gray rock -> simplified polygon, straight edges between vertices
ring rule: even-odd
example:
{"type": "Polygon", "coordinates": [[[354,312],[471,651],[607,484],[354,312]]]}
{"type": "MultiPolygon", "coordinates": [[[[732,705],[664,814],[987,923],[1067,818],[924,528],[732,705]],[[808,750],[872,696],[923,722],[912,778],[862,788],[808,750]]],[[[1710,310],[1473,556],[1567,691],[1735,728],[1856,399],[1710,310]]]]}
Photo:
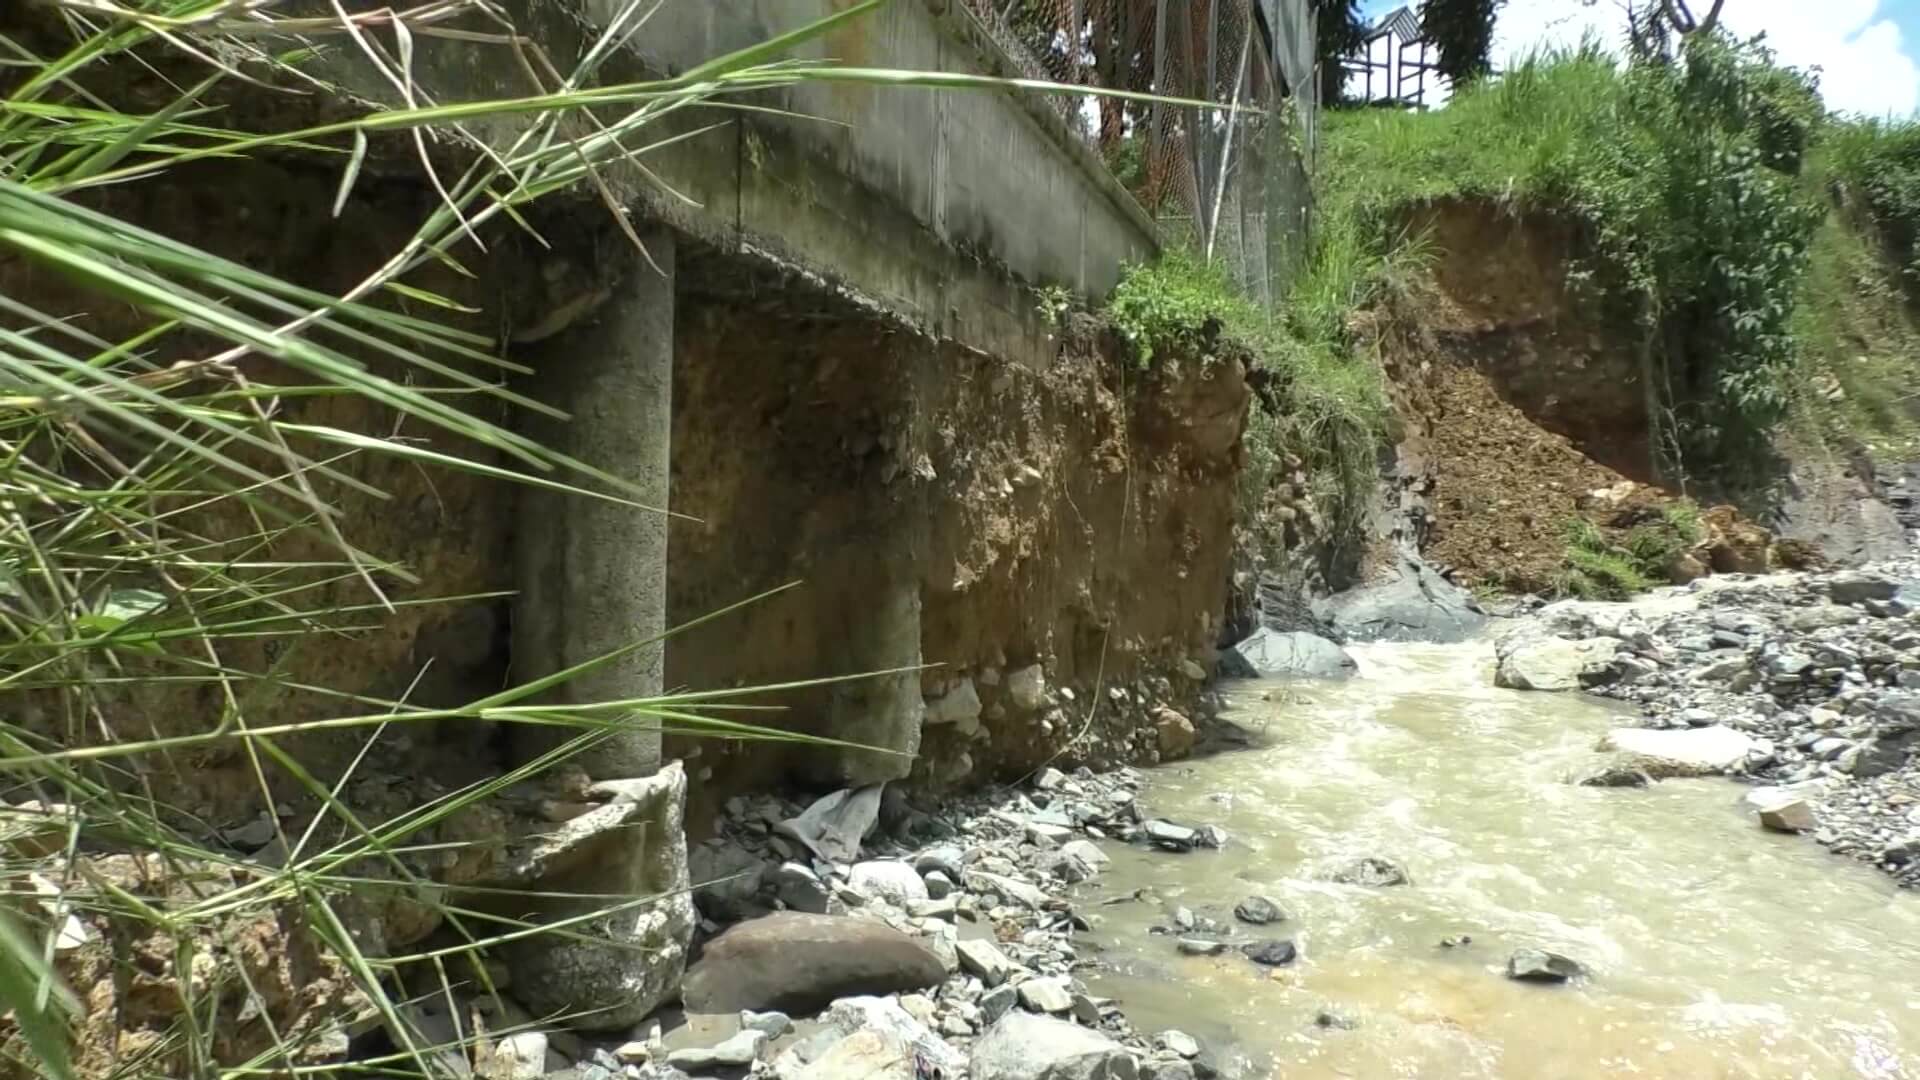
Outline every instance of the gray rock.
{"type": "Polygon", "coordinates": [[[979,1005],[983,1024],[991,1025],[1017,1006],[1019,999],[1018,990],[1012,985],[1004,983],[989,990],[980,997],[979,1005]]]}
{"type": "Polygon", "coordinates": [[[1035,664],[1009,673],[1007,679],[1007,690],[1009,698],[1018,709],[1029,713],[1038,710],[1046,704],[1046,684],[1042,665],[1035,664]]]}
{"type": "Polygon", "coordinates": [[[741,1030],[714,1047],[693,1047],[670,1051],[667,1056],[667,1064],[683,1070],[698,1071],[720,1068],[735,1068],[747,1066],[757,1060],[768,1039],[767,1032],[756,1030],[741,1030]]]}
{"type": "Polygon", "coordinates": [[[926,699],[923,721],[928,726],[951,725],[962,735],[971,735],[979,730],[982,704],[972,679],[963,677],[947,689],[942,696],[926,699]]]}
{"type": "Polygon", "coordinates": [[[774,873],[775,891],[777,898],[789,908],[800,912],[825,915],[828,911],[831,892],[810,869],[797,863],[790,862],[781,865],[774,873]]]}
{"type": "Polygon", "coordinates": [[[1177,947],[1182,954],[1196,956],[1215,956],[1225,953],[1229,946],[1227,942],[1209,939],[1189,937],[1180,937],[1177,942],[1177,947]]]}
{"type": "Polygon", "coordinates": [[[742,1029],[762,1031],[770,1038],[778,1038],[792,1029],[792,1021],[785,1013],[774,1011],[757,1012],[750,1010],[742,1010],[739,1017],[742,1029]]]}
{"type": "Polygon", "coordinates": [[[1014,1011],[1001,1018],[974,1044],[969,1063],[971,1080],[1138,1080],[1138,1068],[1134,1056],[1114,1041],[1067,1022],[1014,1011]]]}
{"type": "Polygon", "coordinates": [[[1245,678],[1338,678],[1350,675],[1357,669],[1356,662],[1336,644],[1322,637],[1302,631],[1284,632],[1262,627],[1227,651],[1222,658],[1222,672],[1232,677],[1245,678]]]}
{"type": "Polygon", "coordinates": [[[1110,857],[1095,844],[1088,840],[1076,839],[1062,845],[1060,853],[1074,856],[1096,871],[1110,863],[1110,857]]]}
{"type": "Polygon", "coordinates": [[[693,897],[696,906],[702,914],[716,921],[726,923],[765,914],[768,908],[758,901],[766,871],[772,869],[765,858],[731,842],[697,844],[689,850],[689,877],[695,885],[693,897]]]}
{"type": "Polygon", "coordinates": [[[1864,571],[1845,571],[1830,576],[1825,583],[1828,594],[1835,603],[1848,605],[1861,604],[1869,600],[1886,601],[1892,599],[1898,591],[1899,583],[1880,574],[1864,571]]]}
{"type": "Polygon", "coordinates": [[[1335,869],[1329,879],[1337,883],[1373,887],[1386,887],[1408,885],[1410,880],[1405,870],[1397,864],[1387,859],[1376,857],[1362,857],[1335,869]]]}
{"type": "Polygon", "coordinates": [[[1065,979],[1060,977],[1043,977],[1026,980],[1017,986],[1021,1003],[1027,1008],[1035,1012],[1052,1014],[1065,1013],[1073,1006],[1073,995],[1065,979]]]}
{"type": "Polygon", "coordinates": [[[962,969],[978,977],[988,987],[998,986],[1019,968],[994,942],[983,939],[957,941],[956,948],[962,969]]]}
{"type": "Polygon", "coordinates": [[[1255,963],[1265,966],[1281,966],[1292,962],[1297,957],[1297,950],[1291,941],[1280,939],[1272,939],[1242,946],[1241,951],[1246,957],[1255,963]]]}
{"type": "Polygon", "coordinates": [[[1314,614],[1332,626],[1337,635],[1349,641],[1415,641],[1448,642],[1467,640],[1483,628],[1487,619],[1469,593],[1441,577],[1423,562],[1402,555],[1389,581],[1356,589],[1313,604],[1314,614]]]}
{"type": "Polygon", "coordinates": [[[688,1011],[705,1013],[774,1009],[791,1013],[813,1013],[835,999],[858,994],[881,994],[923,989],[941,983],[947,972],[940,959],[912,938],[872,920],[784,912],[738,924],[708,943],[701,959],[687,972],[681,991],[688,1011]]]}
{"type": "Polygon", "coordinates": [[[1518,981],[1548,983],[1563,983],[1585,974],[1584,968],[1578,962],[1559,954],[1533,948],[1523,948],[1515,951],[1509,959],[1507,971],[1508,977],[1518,981]]]}
{"type": "Polygon", "coordinates": [[[914,869],[923,875],[938,872],[942,873],[955,883],[963,880],[965,869],[964,854],[958,847],[948,846],[939,846],[927,850],[916,856],[913,862],[914,869]]]}
{"type": "Polygon", "coordinates": [[[967,876],[969,888],[977,892],[995,892],[1009,900],[1037,910],[1044,905],[1048,898],[1046,893],[1032,884],[1008,876],[980,871],[972,871],[967,876]]]}
{"type": "Polygon", "coordinates": [[[1150,843],[1165,850],[1182,852],[1191,850],[1200,839],[1197,830],[1162,820],[1155,819],[1145,822],[1142,827],[1144,835],[1150,843]]]}
{"type": "Polygon", "coordinates": [[[1618,675],[1612,666],[1622,646],[1618,639],[1599,637],[1576,640],[1555,636],[1540,636],[1535,628],[1525,627],[1502,637],[1496,644],[1497,663],[1495,685],[1511,689],[1543,691],[1566,691],[1602,685],[1618,675]]]}
{"type": "Polygon", "coordinates": [[[1242,900],[1234,909],[1235,916],[1242,921],[1254,925],[1265,925],[1285,920],[1286,914],[1277,902],[1266,896],[1254,895],[1242,900]]]}

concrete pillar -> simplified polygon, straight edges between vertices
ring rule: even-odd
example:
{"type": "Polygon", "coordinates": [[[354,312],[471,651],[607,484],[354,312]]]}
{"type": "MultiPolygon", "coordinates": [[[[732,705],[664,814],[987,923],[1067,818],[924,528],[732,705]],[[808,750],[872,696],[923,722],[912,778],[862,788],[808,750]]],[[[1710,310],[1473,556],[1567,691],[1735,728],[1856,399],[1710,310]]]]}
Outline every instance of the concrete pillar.
{"type": "MultiPolygon", "coordinates": [[[[535,419],[527,432],[550,447],[636,485],[632,498],[657,510],[528,488],[520,490],[514,542],[517,576],[512,648],[512,673],[519,681],[547,675],[659,634],[665,626],[667,526],[671,424],[675,247],[671,232],[654,230],[642,235],[656,268],[639,259],[596,311],[523,358],[537,370],[523,384],[528,395],[567,412],[568,420],[535,419]]],[[[661,768],[661,734],[645,729],[616,733],[573,759],[616,800],[560,830],[565,850],[528,870],[518,885],[544,895],[528,903],[534,921],[548,922],[605,912],[610,897],[656,896],[657,902],[577,921],[571,929],[590,941],[544,935],[519,941],[505,951],[518,997],[540,1012],[579,1014],[573,1025],[614,1030],[638,1021],[677,991],[694,922],[689,896],[683,815],[686,781],[678,765],[661,768]]],[[[549,702],[582,703],[657,695],[661,691],[663,648],[654,644],[551,691],[549,702]]],[[[515,751],[523,762],[552,747],[572,732],[525,726],[514,731],[515,751]]]]}
{"type": "MultiPolygon", "coordinates": [[[[525,381],[528,395],[569,413],[567,422],[536,418],[529,433],[548,446],[637,485],[635,500],[662,509],[668,505],[673,355],[674,237],[658,228],[642,235],[657,270],[640,259],[612,295],[586,322],[560,334],[530,359],[537,372],[525,381]]],[[[662,513],[529,488],[521,490],[515,536],[517,591],[513,620],[512,671],[518,681],[543,676],[660,633],[665,627],[667,523],[662,513]]],[[[663,648],[657,644],[621,658],[556,690],[548,700],[571,703],[654,695],[661,691],[663,648]]],[[[577,760],[595,780],[647,776],[660,767],[661,741],[657,731],[631,731],[612,736],[577,760]]],[[[516,751],[523,761],[553,746],[560,734],[524,726],[514,734],[516,751]]]]}
{"type": "MultiPolygon", "coordinates": [[[[924,711],[919,671],[912,670],[837,684],[832,689],[827,735],[867,749],[843,749],[830,752],[815,778],[835,786],[858,787],[907,777],[920,744],[924,711]]],[[[847,606],[853,614],[844,627],[837,656],[837,670],[846,673],[917,668],[921,661],[921,586],[912,569],[910,537],[901,534],[898,549],[877,553],[867,593],[847,606]]]]}

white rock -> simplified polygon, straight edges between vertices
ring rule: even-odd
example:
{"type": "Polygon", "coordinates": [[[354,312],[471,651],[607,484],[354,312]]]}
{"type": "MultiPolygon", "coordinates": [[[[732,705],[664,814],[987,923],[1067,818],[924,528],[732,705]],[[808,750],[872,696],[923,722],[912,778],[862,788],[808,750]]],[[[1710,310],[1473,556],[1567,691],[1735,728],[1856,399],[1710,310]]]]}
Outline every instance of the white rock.
{"type": "Polygon", "coordinates": [[[1584,680],[1599,680],[1617,656],[1621,643],[1615,638],[1601,637],[1573,640],[1561,637],[1522,633],[1504,638],[1497,646],[1498,664],[1494,681],[1497,686],[1518,690],[1561,691],[1580,689],[1584,680]]]}
{"type": "Polygon", "coordinates": [[[962,969],[980,978],[983,983],[989,987],[997,986],[1006,980],[1019,967],[994,943],[985,939],[961,940],[955,945],[962,969]]]}
{"type": "Polygon", "coordinates": [[[1005,1015],[974,1045],[969,1063],[971,1080],[1131,1080],[1138,1075],[1137,1063],[1126,1049],[1112,1040],[1071,1023],[1015,1011],[1005,1015]]]}
{"type": "Polygon", "coordinates": [[[1044,673],[1041,665],[1035,664],[1009,673],[1007,680],[1008,694],[1015,705],[1025,711],[1035,711],[1046,704],[1046,689],[1044,673]]]}
{"type": "Polygon", "coordinates": [[[1037,1012],[1054,1014],[1066,1012],[1072,1005],[1072,994],[1064,977],[1042,977],[1030,979],[1018,985],[1018,990],[1021,1001],[1027,1008],[1037,1012]]]}
{"type": "Polygon", "coordinates": [[[1599,748],[1629,754],[1633,765],[1655,779],[1713,775],[1729,772],[1743,765],[1749,753],[1762,745],[1751,736],[1725,725],[1680,730],[1664,730],[1633,728],[1614,729],[1602,738],[1599,748]]]}
{"type": "Polygon", "coordinates": [[[474,1072],[485,1080],[540,1080],[545,1074],[549,1037],[542,1031],[521,1031],[500,1037],[493,1045],[491,1052],[481,1055],[474,1072]]]}
{"type": "Polygon", "coordinates": [[[781,1076],[793,1076],[795,1080],[918,1080],[913,1047],[878,1031],[861,1030],[837,1041],[820,1057],[795,1073],[781,1072],[781,1076]]]}
{"type": "MultiPolygon", "coordinates": [[[[824,1023],[852,1035],[861,1032],[872,1032],[881,1035],[891,1044],[907,1047],[937,1069],[937,1076],[960,1076],[965,1065],[965,1058],[908,1012],[894,999],[868,996],[841,998],[820,1018],[824,1023]]],[[[820,1073],[822,1079],[849,1080],[864,1075],[856,1072],[820,1073]]]]}
{"type": "Polygon", "coordinates": [[[1746,804],[1755,811],[1760,824],[1769,829],[1782,832],[1802,832],[1814,829],[1816,824],[1811,807],[1807,800],[1792,791],[1774,787],[1763,787],[1749,792],[1745,798],[1746,804]]]}
{"type": "Polygon", "coordinates": [[[1206,681],[1206,671],[1200,664],[1189,658],[1182,658],[1179,665],[1181,673],[1187,678],[1194,681],[1206,681]]]}
{"type": "Polygon", "coordinates": [[[849,887],[864,895],[882,900],[905,909],[911,901],[929,899],[924,880],[909,863],[895,860],[875,860],[855,864],[850,871],[848,879],[849,887]]]}
{"type": "Polygon", "coordinates": [[[1078,858],[1090,868],[1097,869],[1106,865],[1111,861],[1109,856],[1095,844],[1088,840],[1076,839],[1063,844],[1060,850],[1062,854],[1078,858]]]}
{"type": "Polygon", "coordinates": [[[979,729],[982,704],[972,679],[962,677],[940,697],[925,699],[924,724],[929,725],[953,725],[962,734],[970,734],[979,729]]]}

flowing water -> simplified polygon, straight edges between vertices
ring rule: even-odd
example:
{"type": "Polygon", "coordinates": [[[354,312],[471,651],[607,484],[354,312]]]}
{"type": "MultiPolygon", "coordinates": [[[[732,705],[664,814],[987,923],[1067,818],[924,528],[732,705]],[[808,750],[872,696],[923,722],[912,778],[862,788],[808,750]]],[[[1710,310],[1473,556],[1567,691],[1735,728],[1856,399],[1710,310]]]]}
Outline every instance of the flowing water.
{"type": "Polygon", "coordinates": [[[1094,992],[1119,998],[1142,1031],[1177,1028],[1204,1039],[1251,1078],[1610,1078],[1920,1078],[1920,895],[1900,893],[1875,871],[1831,856],[1810,839],[1764,833],[1740,808],[1741,786],[1721,779],[1664,782],[1644,790],[1590,789],[1566,783],[1619,712],[1577,695],[1524,694],[1493,688],[1486,645],[1359,647],[1360,675],[1343,683],[1239,683],[1232,716],[1259,733],[1260,748],[1154,770],[1141,799],[1147,812],[1190,824],[1219,823],[1232,834],[1225,850],[1176,855],[1109,845],[1115,863],[1099,878],[1103,895],[1150,888],[1158,899],[1095,908],[1105,920],[1089,942],[1114,970],[1094,981],[1094,992]],[[1269,928],[1236,927],[1236,938],[1280,936],[1294,939],[1301,957],[1288,968],[1260,969],[1236,953],[1209,959],[1179,955],[1172,937],[1148,933],[1175,904],[1231,924],[1233,904],[1253,892],[1274,897],[1291,917],[1269,928]],[[1548,947],[1585,963],[1593,978],[1564,988],[1527,985],[1505,979],[1504,960],[1518,946],[1548,947]],[[1324,881],[1328,867],[1363,854],[1389,857],[1407,868],[1412,886],[1370,889],[1324,881]],[[1323,1009],[1353,1020],[1352,1030],[1316,1026],[1323,1009]],[[1441,939],[1465,934],[1472,944],[1443,949],[1441,939]]]}

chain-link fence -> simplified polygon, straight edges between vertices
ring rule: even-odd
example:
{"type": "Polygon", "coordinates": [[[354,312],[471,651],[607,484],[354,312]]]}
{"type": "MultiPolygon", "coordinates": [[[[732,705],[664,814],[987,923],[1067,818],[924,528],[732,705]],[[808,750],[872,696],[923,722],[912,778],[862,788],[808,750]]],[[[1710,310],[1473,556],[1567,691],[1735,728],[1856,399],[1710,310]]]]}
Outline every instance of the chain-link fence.
{"type": "Polygon", "coordinates": [[[1166,241],[1190,243],[1229,268],[1251,297],[1269,307],[1278,300],[1304,252],[1311,205],[1309,164],[1315,141],[1314,20],[1305,0],[965,0],[966,5],[1032,78],[1222,103],[1237,109],[1207,109],[1113,99],[1053,98],[1066,122],[1101,153],[1109,168],[1161,225],[1166,241]]]}

